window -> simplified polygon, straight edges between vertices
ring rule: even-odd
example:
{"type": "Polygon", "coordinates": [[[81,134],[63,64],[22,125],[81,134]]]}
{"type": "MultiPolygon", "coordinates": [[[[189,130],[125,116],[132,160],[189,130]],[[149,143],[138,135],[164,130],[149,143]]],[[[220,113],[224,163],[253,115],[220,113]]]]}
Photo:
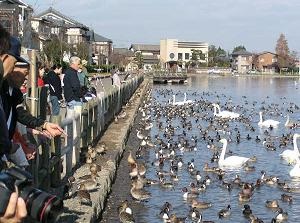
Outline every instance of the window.
{"type": "Polygon", "coordinates": [[[4,29],[5,29],[9,32],[12,33],[13,29],[11,20],[7,18],[3,17],[0,17],[0,22],[4,29]]]}
{"type": "Polygon", "coordinates": [[[274,63],[278,61],[277,60],[276,58],[272,58],[272,62],[274,63]]]}
{"type": "Polygon", "coordinates": [[[183,57],[182,53],[178,53],[178,60],[182,60],[182,55],[183,57]]]}
{"type": "Polygon", "coordinates": [[[190,56],[189,57],[189,53],[185,53],[185,60],[189,60],[190,56]]]}

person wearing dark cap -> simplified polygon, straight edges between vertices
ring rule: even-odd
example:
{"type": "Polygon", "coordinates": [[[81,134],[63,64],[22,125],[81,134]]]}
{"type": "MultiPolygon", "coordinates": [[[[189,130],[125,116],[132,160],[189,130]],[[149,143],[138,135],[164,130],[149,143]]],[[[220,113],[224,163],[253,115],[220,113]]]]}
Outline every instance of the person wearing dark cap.
{"type": "MultiPolygon", "coordinates": [[[[5,223],[21,222],[27,215],[26,205],[23,199],[18,196],[17,192],[13,192],[11,196],[7,207],[5,212],[3,216],[0,216],[0,222],[5,223]]],[[[10,36],[8,32],[0,25],[0,89],[1,89],[3,77],[5,75],[13,70],[16,59],[14,58],[10,58],[7,53],[10,47],[10,36]]],[[[10,149],[11,145],[9,138],[5,119],[5,115],[2,106],[2,100],[0,95],[0,158],[6,153],[6,149],[10,149]]]]}
{"type": "MultiPolygon", "coordinates": [[[[42,132],[49,137],[54,137],[62,134],[64,132],[59,125],[52,123],[46,121],[39,118],[33,116],[25,109],[23,95],[20,90],[21,85],[24,81],[29,72],[11,71],[6,74],[5,79],[3,82],[1,93],[3,102],[3,106],[6,116],[7,121],[10,121],[9,129],[9,133],[10,138],[12,137],[15,127],[17,120],[21,123],[30,128],[36,129],[42,132]]],[[[29,63],[25,59],[20,56],[21,49],[21,45],[19,40],[15,37],[11,37],[10,40],[11,46],[7,56],[11,57],[15,65],[16,62],[27,65],[29,70],[29,63]]]]}

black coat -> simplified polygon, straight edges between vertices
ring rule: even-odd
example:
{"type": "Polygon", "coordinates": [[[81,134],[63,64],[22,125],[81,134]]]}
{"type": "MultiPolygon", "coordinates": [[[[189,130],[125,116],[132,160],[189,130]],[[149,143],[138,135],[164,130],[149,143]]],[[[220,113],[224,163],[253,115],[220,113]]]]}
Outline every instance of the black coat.
{"type": "Polygon", "coordinates": [[[62,92],[61,81],[59,77],[54,71],[50,71],[45,79],[45,83],[48,84],[49,84],[49,89],[51,97],[52,96],[57,96],[60,101],[62,98],[62,92]]]}
{"type": "Polygon", "coordinates": [[[70,67],[65,71],[64,82],[64,95],[67,102],[69,102],[73,100],[78,101],[80,101],[81,95],[81,88],[79,79],[77,73],[77,71],[70,67]]]}
{"type": "Polygon", "coordinates": [[[30,128],[36,128],[40,127],[44,124],[44,120],[33,116],[28,112],[30,111],[25,110],[23,95],[20,89],[14,88],[13,87],[12,93],[10,96],[9,90],[9,86],[6,80],[5,80],[2,87],[1,91],[1,95],[3,104],[3,109],[5,113],[6,118],[6,122],[9,118],[10,114],[11,111],[11,121],[8,129],[9,131],[9,137],[11,140],[13,136],[15,131],[17,121],[18,121],[26,126],[30,128]]]}

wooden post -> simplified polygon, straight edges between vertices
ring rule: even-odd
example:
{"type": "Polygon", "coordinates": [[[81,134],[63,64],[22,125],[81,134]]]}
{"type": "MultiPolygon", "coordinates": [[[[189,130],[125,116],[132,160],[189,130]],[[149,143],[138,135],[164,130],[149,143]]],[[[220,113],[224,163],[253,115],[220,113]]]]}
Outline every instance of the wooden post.
{"type": "MultiPolygon", "coordinates": [[[[51,184],[53,187],[57,187],[60,185],[61,177],[61,170],[62,166],[61,159],[61,141],[60,136],[58,136],[54,138],[51,144],[51,153],[54,154],[54,160],[52,156],[51,158],[55,163],[53,166],[53,170],[51,175],[52,181],[51,179],[51,184]]],[[[51,116],[51,122],[55,123],[59,125],[60,125],[61,121],[61,117],[59,116],[51,116]]]]}
{"type": "Polygon", "coordinates": [[[37,101],[35,100],[37,97],[37,90],[36,77],[37,73],[36,64],[37,61],[36,60],[37,57],[36,50],[30,50],[30,62],[31,60],[30,69],[30,78],[29,76],[30,82],[31,91],[30,98],[31,96],[30,105],[30,111],[33,116],[37,116],[37,101]]]}

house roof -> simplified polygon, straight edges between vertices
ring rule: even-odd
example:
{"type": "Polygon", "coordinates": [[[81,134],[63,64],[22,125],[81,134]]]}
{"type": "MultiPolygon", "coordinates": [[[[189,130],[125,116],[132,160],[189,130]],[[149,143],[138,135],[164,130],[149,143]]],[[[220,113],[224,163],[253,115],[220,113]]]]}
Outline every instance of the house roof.
{"type": "Polygon", "coordinates": [[[245,56],[249,56],[253,55],[253,54],[245,50],[241,50],[237,51],[233,53],[232,52],[232,56],[239,56],[240,55],[245,56]]]}
{"type": "Polygon", "coordinates": [[[96,42],[108,42],[112,43],[113,42],[112,40],[102,36],[96,33],[92,30],[88,31],[87,35],[91,37],[91,39],[89,40],[96,42]]]}
{"type": "Polygon", "coordinates": [[[260,53],[257,55],[261,55],[269,53],[270,54],[276,55],[278,54],[268,51],[264,51],[260,53]]]}
{"type": "Polygon", "coordinates": [[[51,13],[58,16],[59,17],[60,17],[64,20],[65,20],[72,24],[69,26],[74,27],[79,27],[84,29],[89,30],[89,28],[81,23],[65,15],[51,7],[45,11],[40,13],[41,14],[36,15],[36,17],[42,17],[46,16],[51,13]]]}
{"type": "Polygon", "coordinates": [[[133,49],[135,51],[158,51],[159,53],[160,49],[160,45],[144,44],[132,44],[130,48],[131,49],[133,49]]]}
{"type": "Polygon", "coordinates": [[[129,50],[126,48],[114,48],[113,51],[114,55],[115,54],[123,55],[129,57],[133,57],[134,55],[134,53],[130,50],[129,50]]]}
{"type": "Polygon", "coordinates": [[[29,5],[25,3],[21,0],[5,0],[8,2],[12,4],[16,4],[19,5],[24,6],[29,9],[32,9],[29,5]]]}

